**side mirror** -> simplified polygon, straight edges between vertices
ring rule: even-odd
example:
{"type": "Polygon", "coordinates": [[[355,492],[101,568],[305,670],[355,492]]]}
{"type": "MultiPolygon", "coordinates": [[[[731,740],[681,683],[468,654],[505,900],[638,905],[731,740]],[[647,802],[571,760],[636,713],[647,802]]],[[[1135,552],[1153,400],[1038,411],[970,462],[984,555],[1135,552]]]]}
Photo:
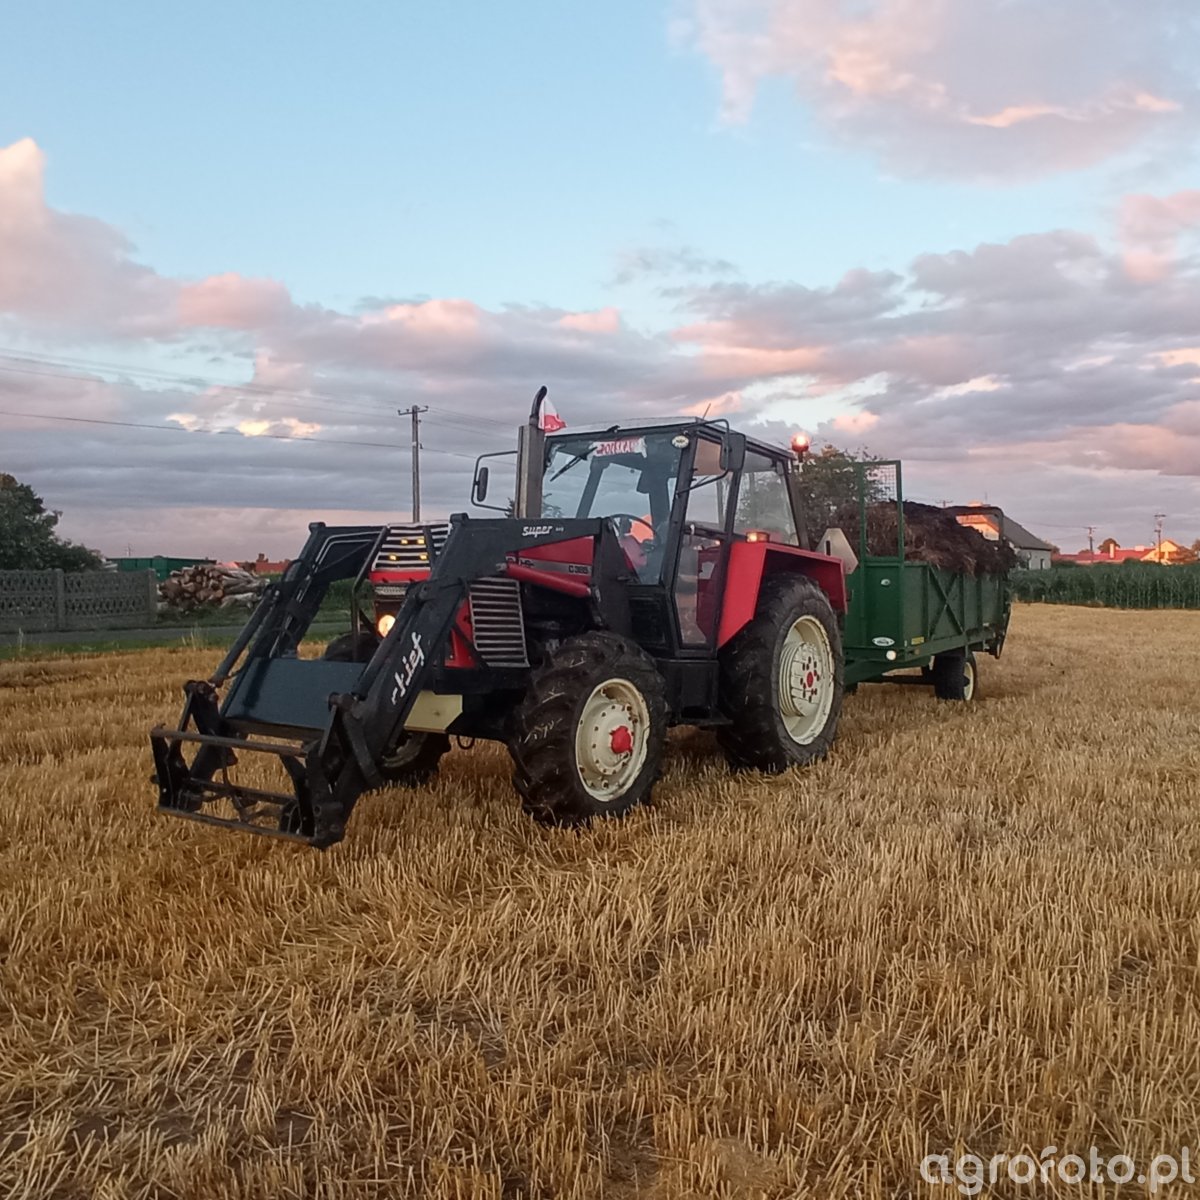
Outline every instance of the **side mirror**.
{"type": "Polygon", "coordinates": [[[727,435],[721,445],[720,463],[721,471],[729,473],[735,473],[743,470],[745,462],[746,447],[744,438],[739,435],[727,435]]]}
{"type": "Polygon", "coordinates": [[[481,465],[477,470],[473,485],[473,502],[478,505],[482,505],[487,496],[489,476],[489,467],[481,465]]]}

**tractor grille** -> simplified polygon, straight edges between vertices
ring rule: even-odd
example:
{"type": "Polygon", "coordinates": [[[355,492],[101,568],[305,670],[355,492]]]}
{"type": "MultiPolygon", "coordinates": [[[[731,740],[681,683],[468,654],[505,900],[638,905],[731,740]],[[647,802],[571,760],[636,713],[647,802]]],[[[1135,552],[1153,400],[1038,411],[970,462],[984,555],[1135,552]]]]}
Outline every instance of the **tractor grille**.
{"type": "Polygon", "coordinates": [[[371,569],[378,571],[393,570],[426,570],[430,568],[434,557],[442,549],[449,532],[449,524],[443,523],[434,525],[407,524],[390,526],[371,569]]]}
{"type": "Polygon", "coordinates": [[[373,585],[373,592],[376,599],[389,601],[402,602],[408,589],[408,583],[377,583],[373,585]]]}
{"type": "Polygon", "coordinates": [[[496,667],[501,666],[524,667],[529,665],[528,661],[519,582],[505,577],[491,577],[477,580],[470,585],[469,594],[474,645],[486,665],[496,667]]]}

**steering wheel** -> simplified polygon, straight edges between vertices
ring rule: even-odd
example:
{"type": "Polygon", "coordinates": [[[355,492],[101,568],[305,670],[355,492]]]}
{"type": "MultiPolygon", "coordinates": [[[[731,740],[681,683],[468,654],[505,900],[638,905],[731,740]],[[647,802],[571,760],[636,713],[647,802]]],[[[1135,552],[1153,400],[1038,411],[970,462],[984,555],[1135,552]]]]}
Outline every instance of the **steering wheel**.
{"type": "Polygon", "coordinates": [[[618,521],[618,532],[624,535],[633,536],[632,528],[635,523],[642,525],[649,531],[649,542],[653,544],[656,540],[656,533],[651,523],[644,518],[630,513],[617,512],[609,514],[610,518],[618,521]],[[622,529],[619,523],[619,519],[623,519],[629,523],[626,528],[622,529]]]}

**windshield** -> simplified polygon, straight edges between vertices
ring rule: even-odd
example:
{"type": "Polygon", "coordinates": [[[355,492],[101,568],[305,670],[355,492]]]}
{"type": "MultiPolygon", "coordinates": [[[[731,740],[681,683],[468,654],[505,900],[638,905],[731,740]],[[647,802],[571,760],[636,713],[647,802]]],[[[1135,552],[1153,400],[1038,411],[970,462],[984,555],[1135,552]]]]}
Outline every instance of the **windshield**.
{"type": "Polygon", "coordinates": [[[542,516],[554,518],[615,517],[625,550],[643,582],[657,579],[686,437],[677,431],[627,435],[575,435],[547,440],[547,466],[544,474],[542,516]]]}

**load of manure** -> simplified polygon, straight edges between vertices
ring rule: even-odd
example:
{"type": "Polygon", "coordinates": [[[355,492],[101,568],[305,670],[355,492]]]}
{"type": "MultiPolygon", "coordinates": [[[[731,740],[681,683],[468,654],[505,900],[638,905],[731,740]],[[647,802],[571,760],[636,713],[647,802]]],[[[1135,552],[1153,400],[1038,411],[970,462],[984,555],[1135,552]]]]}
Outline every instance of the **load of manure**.
{"type": "MultiPolygon", "coordinates": [[[[974,528],[961,524],[949,510],[906,500],[903,504],[905,531],[905,559],[912,561],[923,561],[942,569],[974,576],[985,574],[1003,574],[1019,565],[1016,554],[1007,542],[989,539],[974,528]]],[[[891,502],[869,503],[866,509],[867,546],[870,555],[893,556],[897,553],[897,506],[891,502]]],[[[836,523],[846,535],[852,547],[858,550],[859,511],[857,504],[844,505],[838,512],[836,523]]]]}

